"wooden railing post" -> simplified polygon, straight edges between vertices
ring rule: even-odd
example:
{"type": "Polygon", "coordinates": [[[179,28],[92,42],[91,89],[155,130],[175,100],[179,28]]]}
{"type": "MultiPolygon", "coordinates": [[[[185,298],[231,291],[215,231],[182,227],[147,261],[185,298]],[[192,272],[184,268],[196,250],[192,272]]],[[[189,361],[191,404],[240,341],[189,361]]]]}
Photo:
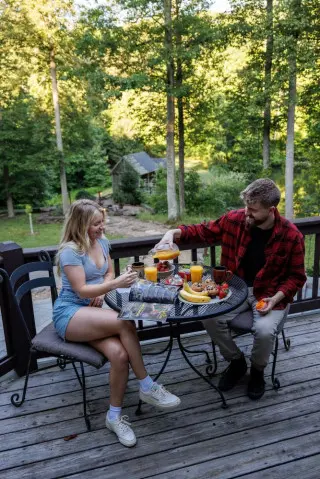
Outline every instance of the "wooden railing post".
{"type": "MultiPolygon", "coordinates": [[[[15,355],[15,370],[19,376],[23,376],[25,374],[28,361],[30,345],[27,337],[23,332],[22,326],[18,321],[17,315],[14,314],[15,308],[14,303],[10,297],[6,299],[9,301],[9,318],[3,319],[9,323],[5,325],[9,333],[13,350],[13,354],[15,355]]],[[[1,267],[6,270],[9,276],[18,267],[24,263],[24,258],[22,248],[17,244],[10,241],[0,243],[1,267]]],[[[36,332],[31,295],[30,293],[25,295],[21,302],[21,309],[24,315],[28,327],[32,336],[34,336],[36,332]]],[[[37,370],[37,364],[35,360],[31,363],[31,370],[37,370]]]]}

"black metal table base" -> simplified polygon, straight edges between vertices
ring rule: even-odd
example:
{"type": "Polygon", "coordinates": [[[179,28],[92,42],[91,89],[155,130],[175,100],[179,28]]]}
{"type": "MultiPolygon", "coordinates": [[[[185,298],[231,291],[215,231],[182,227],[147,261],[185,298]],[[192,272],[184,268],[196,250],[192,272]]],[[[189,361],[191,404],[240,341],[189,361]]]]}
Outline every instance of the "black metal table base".
{"type": "MultiPolygon", "coordinates": [[[[213,388],[219,395],[221,399],[222,403],[222,408],[228,408],[225,398],[223,394],[208,377],[204,376],[192,363],[189,359],[186,353],[204,353],[206,356],[206,360],[207,364],[212,364],[208,353],[204,350],[190,350],[184,347],[182,343],[181,338],[179,323],[174,323],[170,322],[170,338],[168,344],[165,349],[160,352],[168,351],[164,362],[159,372],[153,379],[157,381],[162,374],[164,372],[172,352],[174,339],[176,339],[178,343],[179,348],[185,360],[190,367],[193,371],[213,388]]],[[[136,415],[141,415],[142,413],[141,407],[143,402],[140,399],[138,405],[136,412],[136,415]]]]}

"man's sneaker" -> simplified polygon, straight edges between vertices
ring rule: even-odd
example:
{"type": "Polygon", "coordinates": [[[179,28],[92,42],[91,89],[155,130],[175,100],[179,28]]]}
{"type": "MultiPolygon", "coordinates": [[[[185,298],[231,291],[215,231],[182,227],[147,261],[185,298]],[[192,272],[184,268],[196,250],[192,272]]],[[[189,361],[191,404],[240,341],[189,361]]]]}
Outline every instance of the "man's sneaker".
{"type": "Polygon", "coordinates": [[[130,426],[131,425],[128,421],[129,417],[127,416],[122,416],[118,418],[114,421],[110,421],[107,413],[106,418],[106,427],[117,435],[119,442],[125,446],[130,447],[134,446],[136,443],[136,437],[133,431],[130,426]]]}
{"type": "Polygon", "coordinates": [[[221,391],[227,391],[233,388],[243,375],[244,376],[247,370],[247,366],[245,358],[243,354],[240,355],[242,356],[238,359],[231,360],[230,364],[227,369],[223,373],[220,379],[218,386],[221,391]]]}
{"type": "Polygon", "coordinates": [[[178,397],[172,394],[168,391],[162,386],[154,382],[150,390],[144,393],[140,388],[139,395],[141,400],[147,403],[158,407],[162,409],[166,409],[173,408],[179,405],[181,401],[178,397]]]}
{"type": "Polygon", "coordinates": [[[256,369],[253,365],[252,367],[251,365],[250,378],[248,385],[247,393],[250,399],[255,400],[256,400],[260,399],[263,395],[265,391],[264,371],[256,369]]]}

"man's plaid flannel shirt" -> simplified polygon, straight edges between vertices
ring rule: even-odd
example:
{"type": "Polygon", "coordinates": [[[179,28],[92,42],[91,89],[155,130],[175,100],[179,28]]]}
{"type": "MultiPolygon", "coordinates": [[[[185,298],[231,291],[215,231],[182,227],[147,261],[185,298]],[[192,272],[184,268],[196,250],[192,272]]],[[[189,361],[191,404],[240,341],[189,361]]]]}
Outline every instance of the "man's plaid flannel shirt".
{"type": "MultiPolygon", "coordinates": [[[[280,215],[276,208],[274,229],[271,237],[266,246],[265,251],[266,262],[263,268],[258,272],[253,285],[253,292],[257,300],[272,296],[279,291],[284,292],[285,298],[276,305],[275,309],[284,309],[288,303],[292,302],[295,295],[304,284],[306,280],[304,261],[304,238],[295,225],[280,215]]],[[[201,241],[211,244],[215,242],[221,242],[221,264],[242,278],[244,274],[241,263],[251,239],[250,233],[245,221],[245,213],[242,209],[232,211],[213,221],[205,222],[201,224],[187,226],[183,225],[179,226],[181,233],[180,241],[184,243],[192,243],[201,241]]]]}

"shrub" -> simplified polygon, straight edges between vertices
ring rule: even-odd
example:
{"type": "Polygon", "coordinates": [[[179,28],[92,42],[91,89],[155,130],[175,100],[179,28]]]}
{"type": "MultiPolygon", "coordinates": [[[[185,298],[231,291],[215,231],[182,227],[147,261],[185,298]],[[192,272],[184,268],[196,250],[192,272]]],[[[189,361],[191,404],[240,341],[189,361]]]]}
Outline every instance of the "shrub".
{"type": "Polygon", "coordinates": [[[79,190],[75,196],[75,198],[76,200],[81,199],[87,199],[91,200],[96,201],[96,197],[92,195],[92,194],[85,190],[79,190]]]}
{"type": "Polygon", "coordinates": [[[134,169],[129,166],[125,166],[127,167],[122,171],[120,175],[119,184],[117,190],[113,192],[113,198],[117,203],[124,204],[138,205],[142,203],[143,195],[140,186],[140,177],[138,173],[134,169]]]}

